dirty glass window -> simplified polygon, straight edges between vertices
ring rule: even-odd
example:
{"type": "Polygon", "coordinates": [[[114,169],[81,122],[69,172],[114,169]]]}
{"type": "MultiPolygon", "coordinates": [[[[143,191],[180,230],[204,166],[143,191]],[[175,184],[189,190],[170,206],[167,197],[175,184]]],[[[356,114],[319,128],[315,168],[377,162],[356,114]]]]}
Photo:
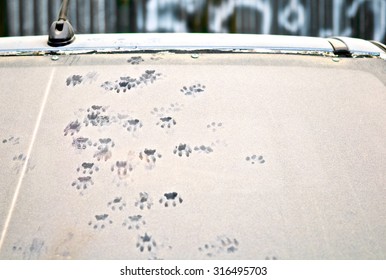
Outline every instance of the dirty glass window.
{"type": "Polygon", "coordinates": [[[0,59],[1,111],[0,227],[2,233],[0,257],[4,259],[212,259],[325,259],[386,258],[385,229],[386,114],[386,91],[384,62],[380,59],[361,59],[282,55],[141,53],[137,54],[10,57],[0,59]]]}

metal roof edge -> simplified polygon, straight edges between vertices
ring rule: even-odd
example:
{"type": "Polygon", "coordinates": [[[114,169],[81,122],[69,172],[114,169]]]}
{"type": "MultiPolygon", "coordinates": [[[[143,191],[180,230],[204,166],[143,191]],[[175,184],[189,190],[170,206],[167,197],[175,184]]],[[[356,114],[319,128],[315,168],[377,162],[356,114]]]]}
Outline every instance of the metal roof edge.
{"type": "Polygon", "coordinates": [[[225,51],[272,52],[315,52],[332,53],[333,49],[326,39],[321,38],[292,36],[270,35],[234,34],[210,34],[188,33],[137,33],[135,34],[90,34],[76,35],[75,41],[70,45],[59,47],[50,47],[47,43],[47,36],[6,37],[0,39],[0,55],[38,55],[54,53],[78,53],[101,52],[129,52],[164,51],[197,51],[201,50],[212,51],[225,51]]]}
{"type": "MultiPolygon", "coordinates": [[[[12,37],[0,38],[0,56],[21,55],[71,54],[94,53],[151,52],[165,51],[178,52],[192,52],[196,51],[215,52],[238,52],[261,53],[278,53],[297,54],[320,55],[335,55],[335,51],[328,39],[324,38],[300,36],[270,35],[240,34],[162,33],[136,33],[130,34],[117,33],[113,34],[82,34],[76,35],[76,39],[72,44],[61,47],[52,47],[47,44],[48,37],[44,35],[36,36],[12,37]]],[[[359,56],[367,55],[370,56],[380,56],[382,50],[368,41],[358,39],[343,37],[334,37],[345,43],[352,54],[359,56]]]]}

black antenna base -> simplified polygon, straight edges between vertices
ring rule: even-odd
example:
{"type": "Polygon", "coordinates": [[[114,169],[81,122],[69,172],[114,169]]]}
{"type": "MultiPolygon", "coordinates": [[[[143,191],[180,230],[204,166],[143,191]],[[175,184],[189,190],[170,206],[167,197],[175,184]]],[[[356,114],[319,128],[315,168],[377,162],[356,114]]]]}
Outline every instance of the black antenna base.
{"type": "Polygon", "coordinates": [[[66,20],[62,19],[58,19],[60,20],[53,22],[53,23],[50,28],[49,33],[48,45],[52,46],[53,47],[58,47],[67,45],[73,42],[75,39],[73,28],[70,23],[66,20]]]}

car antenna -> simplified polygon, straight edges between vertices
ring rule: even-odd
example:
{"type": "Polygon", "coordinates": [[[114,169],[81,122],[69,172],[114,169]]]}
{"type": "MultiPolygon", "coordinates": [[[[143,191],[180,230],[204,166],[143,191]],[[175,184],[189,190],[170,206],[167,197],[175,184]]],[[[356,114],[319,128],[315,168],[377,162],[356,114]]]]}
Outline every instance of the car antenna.
{"type": "Polygon", "coordinates": [[[67,45],[72,43],[75,39],[73,28],[70,23],[67,19],[67,15],[69,4],[69,0],[63,0],[61,8],[59,15],[58,20],[53,22],[50,28],[49,32],[48,45],[54,47],[58,47],[67,45]]]}

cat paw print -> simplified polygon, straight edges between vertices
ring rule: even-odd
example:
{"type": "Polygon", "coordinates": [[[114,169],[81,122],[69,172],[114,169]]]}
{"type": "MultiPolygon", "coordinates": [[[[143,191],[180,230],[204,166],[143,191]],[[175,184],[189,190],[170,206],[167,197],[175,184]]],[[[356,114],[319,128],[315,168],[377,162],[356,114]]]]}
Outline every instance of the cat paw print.
{"type": "Polygon", "coordinates": [[[87,148],[88,146],[92,146],[92,142],[89,138],[83,137],[76,137],[78,138],[73,138],[72,145],[75,148],[79,150],[83,150],[87,148]]]}
{"type": "Polygon", "coordinates": [[[79,85],[83,82],[83,78],[82,75],[73,75],[69,76],[66,80],[66,85],[69,86],[76,87],[74,86],[79,85]]]}
{"type": "Polygon", "coordinates": [[[72,182],[71,186],[75,187],[80,193],[82,196],[83,194],[83,192],[89,189],[90,189],[91,186],[95,184],[94,183],[91,176],[80,176],[82,177],[78,177],[76,180],[72,182]]]}
{"type": "Polygon", "coordinates": [[[128,218],[123,221],[122,226],[127,228],[129,230],[139,230],[142,226],[146,224],[146,223],[142,215],[131,215],[133,216],[128,216],[128,218]]]}
{"type": "Polygon", "coordinates": [[[194,147],[194,151],[198,153],[203,153],[208,154],[213,152],[213,148],[211,146],[199,145],[201,146],[196,146],[194,147]]]}
{"type": "Polygon", "coordinates": [[[65,127],[64,132],[64,136],[67,136],[68,134],[72,136],[80,131],[81,127],[81,123],[77,120],[72,122],[71,122],[65,127]]]}
{"type": "Polygon", "coordinates": [[[140,83],[147,85],[148,83],[152,83],[158,79],[161,75],[161,73],[156,73],[156,71],[154,70],[146,70],[139,78],[140,83]]]}
{"type": "Polygon", "coordinates": [[[176,123],[176,122],[172,117],[168,116],[167,117],[163,117],[159,118],[159,121],[155,124],[158,126],[164,129],[170,129],[177,124],[176,123]]]}
{"type": "Polygon", "coordinates": [[[84,162],[75,170],[79,173],[91,175],[95,172],[98,172],[99,170],[98,166],[91,162],[84,162]]]}
{"type": "Polygon", "coordinates": [[[142,210],[146,209],[151,209],[153,203],[151,198],[147,192],[140,192],[139,195],[139,199],[137,199],[135,203],[135,207],[137,207],[142,210]]]}
{"type": "Polygon", "coordinates": [[[19,144],[20,138],[18,137],[11,136],[7,138],[4,138],[2,141],[3,144],[8,144],[15,145],[19,144]]]}
{"type": "Polygon", "coordinates": [[[206,126],[208,130],[213,131],[211,132],[215,132],[219,130],[224,128],[223,123],[219,122],[218,123],[216,122],[212,122],[206,126]]]}
{"type": "Polygon", "coordinates": [[[180,144],[174,148],[173,153],[181,157],[184,156],[189,157],[189,156],[192,152],[192,150],[189,145],[185,144],[180,144]]]}
{"type": "Polygon", "coordinates": [[[148,169],[153,169],[155,166],[157,158],[159,159],[163,156],[157,152],[156,149],[146,149],[145,147],[144,151],[140,152],[139,155],[139,159],[143,161],[145,161],[146,167],[148,169]]]}
{"type": "Polygon", "coordinates": [[[113,91],[113,89],[117,93],[123,92],[124,94],[127,90],[131,90],[131,89],[136,87],[141,83],[138,80],[129,76],[123,76],[114,82],[106,81],[100,86],[106,90],[113,91]]]}
{"type": "Polygon", "coordinates": [[[134,165],[127,161],[116,161],[111,167],[111,171],[116,173],[119,179],[125,179],[130,176],[130,174],[134,169],[134,165]]]}
{"type": "Polygon", "coordinates": [[[238,250],[239,242],[234,238],[230,238],[226,236],[218,236],[214,242],[212,242],[208,243],[203,246],[199,247],[198,250],[204,254],[209,257],[214,257],[223,254],[227,254],[236,252],[238,250]]]}
{"type": "Polygon", "coordinates": [[[100,138],[97,142],[92,145],[95,147],[97,147],[97,151],[95,152],[93,157],[97,159],[99,161],[102,159],[106,161],[111,158],[112,154],[111,150],[115,145],[111,138],[100,138]]]}
{"type": "Polygon", "coordinates": [[[151,236],[146,233],[143,235],[139,235],[138,238],[136,245],[137,248],[142,252],[146,251],[151,252],[155,250],[157,246],[157,244],[153,237],[151,236]]]}
{"type": "Polygon", "coordinates": [[[128,63],[133,65],[137,65],[144,61],[141,56],[134,56],[127,60],[128,63]]]}
{"type": "MultiPolygon", "coordinates": [[[[22,153],[18,155],[15,155],[13,158],[13,167],[12,169],[16,172],[14,173],[19,174],[22,170],[24,166],[27,159],[27,156],[22,153]]],[[[35,166],[32,162],[31,159],[29,159],[26,164],[27,164],[25,171],[27,173],[35,168],[35,166]]]]}
{"type": "Polygon", "coordinates": [[[86,115],[83,121],[86,127],[91,124],[93,126],[98,126],[100,127],[105,126],[110,124],[110,116],[106,114],[108,107],[106,106],[92,105],[91,107],[86,110],[86,115]]]}
{"type": "Polygon", "coordinates": [[[122,126],[129,132],[133,135],[135,135],[143,126],[142,122],[140,120],[136,119],[128,119],[124,121],[122,126]]]}
{"type": "Polygon", "coordinates": [[[247,162],[250,162],[252,164],[258,163],[261,164],[265,163],[265,161],[262,155],[258,156],[254,155],[250,156],[248,156],[245,158],[247,162]]]}
{"type": "Polygon", "coordinates": [[[102,230],[106,228],[106,226],[107,226],[113,223],[114,222],[110,219],[108,214],[101,214],[99,215],[95,215],[93,220],[89,221],[88,225],[94,229],[95,230],[102,230]]]}
{"type": "Polygon", "coordinates": [[[176,112],[182,111],[185,105],[177,103],[172,103],[167,106],[163,107],[155,107],[149,112],[153,115],[158,118],[169,117],[170,117],[170,115],[176,112]]]}
{"type": "Polygon", "coordinates": [[[108,207],[113,211],[117,210],[121,211],[126,207],[126,203],[123,199],[122,197],[115,197],[115,198],[107,203],[107,207],[108,207]]]}
{"type": "Polygon", "coordinates": [[[175,207],[183,202],[183,199],[179,196],[177,192],[173,192],[169,193],[164,193],[163,197],[158,202],[166,207],[172,206],[175,207]]]}
{"type": "Polygon", "coordinates": [[[187,96],[191,96],[196,97],[196,95],[205,91],[205,85],[197,84],[195,84],[191,86],[185,86],[180,90],[183,94],[187,96]]]}

